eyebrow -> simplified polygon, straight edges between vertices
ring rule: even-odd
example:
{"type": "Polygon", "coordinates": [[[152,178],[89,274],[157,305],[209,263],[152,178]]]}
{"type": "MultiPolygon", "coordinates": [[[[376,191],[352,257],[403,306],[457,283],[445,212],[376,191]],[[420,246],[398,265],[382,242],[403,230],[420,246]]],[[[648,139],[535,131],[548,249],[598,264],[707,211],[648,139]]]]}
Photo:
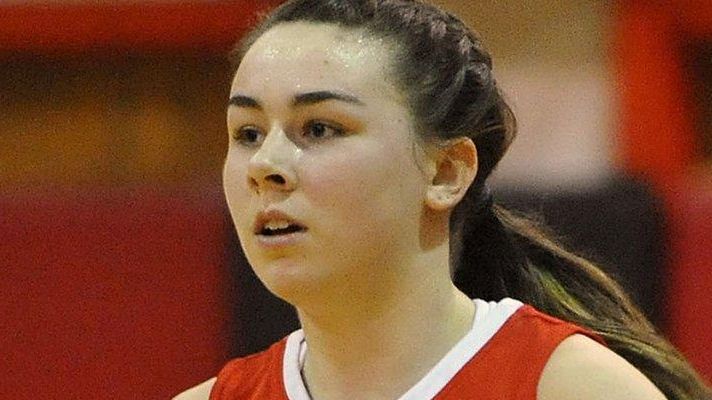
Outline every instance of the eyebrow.
{"type": "Polygon", "coordinates": [[[246,108],[253,108],[258,110],[262,110],[262,106],[258,101],[250,97],[242,95],[235,95],[230,97],[228,105],[246,108]]]}
{"type": "MultiPolygon", "coordinates": [[[[315,91],[313,92],[301,93],[294,96],[291,106],[294,107],[317,104],[318,103],[333,100],[359,105],[365,105],[362,101],[356,97],[351,95],[330,91],[315,91]]],[[[238,94],[230,97],[228,105],[263,110],[261,103],[257,100],[248,96],[238,94]]]]}

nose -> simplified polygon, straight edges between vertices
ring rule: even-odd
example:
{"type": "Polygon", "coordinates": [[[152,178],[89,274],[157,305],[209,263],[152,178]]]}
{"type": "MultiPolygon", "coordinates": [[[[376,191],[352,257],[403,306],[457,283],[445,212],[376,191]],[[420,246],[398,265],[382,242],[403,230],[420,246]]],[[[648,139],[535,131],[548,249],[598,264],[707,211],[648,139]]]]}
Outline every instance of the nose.
{"type": "Polygon", "coordinates": [[[253,191],[258,194],[268,191],[287,192],[293,190],[296,185],[296,178],[293,168],[293,163],[298,155],[299,150],[287,136],[282,129],[273,129],[267,135],[259,149],[254,153],[249,162],[248,167],[248,187],[253,191]]]}

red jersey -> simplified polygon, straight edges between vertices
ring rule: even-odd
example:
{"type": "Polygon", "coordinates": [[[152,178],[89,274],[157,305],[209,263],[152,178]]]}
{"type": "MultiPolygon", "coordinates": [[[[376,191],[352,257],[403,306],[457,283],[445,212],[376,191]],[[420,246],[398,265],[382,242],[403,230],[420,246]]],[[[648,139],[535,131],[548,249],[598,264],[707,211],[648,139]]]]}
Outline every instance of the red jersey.
{"type": "MultiPolygon", "coordinates": [[[[574,334],[583,334],[603,343],[598,336],[580,327],[542,313],[516,300],[507,298],[497,302],[487,302],[475,298],[476,308],[475,319],[471,330],[417,383],[397,400],[462,400],[467,399],[490,400],[535,400],[540,376],[551,354],[564,339],[574,334]]],[[[261,353],[230,361],[219,374],[210,394],[210,400],[310,400],[300,373],[306,348],[303,332],[299,329],[261,353]]]]}

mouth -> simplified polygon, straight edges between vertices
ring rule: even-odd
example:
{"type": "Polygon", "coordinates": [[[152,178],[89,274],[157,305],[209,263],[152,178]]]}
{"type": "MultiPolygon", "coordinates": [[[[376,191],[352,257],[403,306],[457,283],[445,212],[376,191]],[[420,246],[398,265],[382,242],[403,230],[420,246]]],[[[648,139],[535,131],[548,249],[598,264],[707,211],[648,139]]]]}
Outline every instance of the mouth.
{"type": "Polygon", "coordinates": [[[256,232],[257,243],[265,250],[275,250],[287,248],[298,245],[306,239],[306,235],[305,233],[308,229],[301,225],[293,223],[286,224],[282,223],[282,225],[277,227],[267,224],[256,232]]]}
{"type": "Polygon", "coordinates": [[[286,227],[275,228],[269,227],[263,227],[259,232],[258,230],[257,235],[262,236],[277,236],[286,235],[297,232],[306,232],[307,228],[297,224],[290,224],[286,227]]]}
{"type": "Polygon", "coordinates": [[[263,211],[257,214],[253,227],[253,233],[259,237],[278,237],[291,235],[302,232],[306,232],[307,230],[306,226],[300,221],[284,212],[276,209],[272,209],[263,211]]]}

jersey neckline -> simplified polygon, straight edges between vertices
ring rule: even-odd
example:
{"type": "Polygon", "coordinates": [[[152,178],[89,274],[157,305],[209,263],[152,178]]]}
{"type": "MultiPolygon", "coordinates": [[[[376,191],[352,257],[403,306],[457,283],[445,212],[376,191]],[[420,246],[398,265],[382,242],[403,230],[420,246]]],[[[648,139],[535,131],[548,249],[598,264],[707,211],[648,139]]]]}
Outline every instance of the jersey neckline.
{"type": "MultiPolygon", "coordinates": [[[[446,386],[452,379],[491,339],[511,316],[524,304],[519,301],[508,297],[496,302],[489,302],[479,299],[473,299],[476,307],[472,327],[468,333],[453,346],[433,368],[397,400],[430,400],[446,386]]],[[[287,339],[282,364],[282,372],[286,395],[289,400],[311,400],[301,375],[301,371],[307,346],[303,330],[300,329],[291,333],[287,339]]]]}

